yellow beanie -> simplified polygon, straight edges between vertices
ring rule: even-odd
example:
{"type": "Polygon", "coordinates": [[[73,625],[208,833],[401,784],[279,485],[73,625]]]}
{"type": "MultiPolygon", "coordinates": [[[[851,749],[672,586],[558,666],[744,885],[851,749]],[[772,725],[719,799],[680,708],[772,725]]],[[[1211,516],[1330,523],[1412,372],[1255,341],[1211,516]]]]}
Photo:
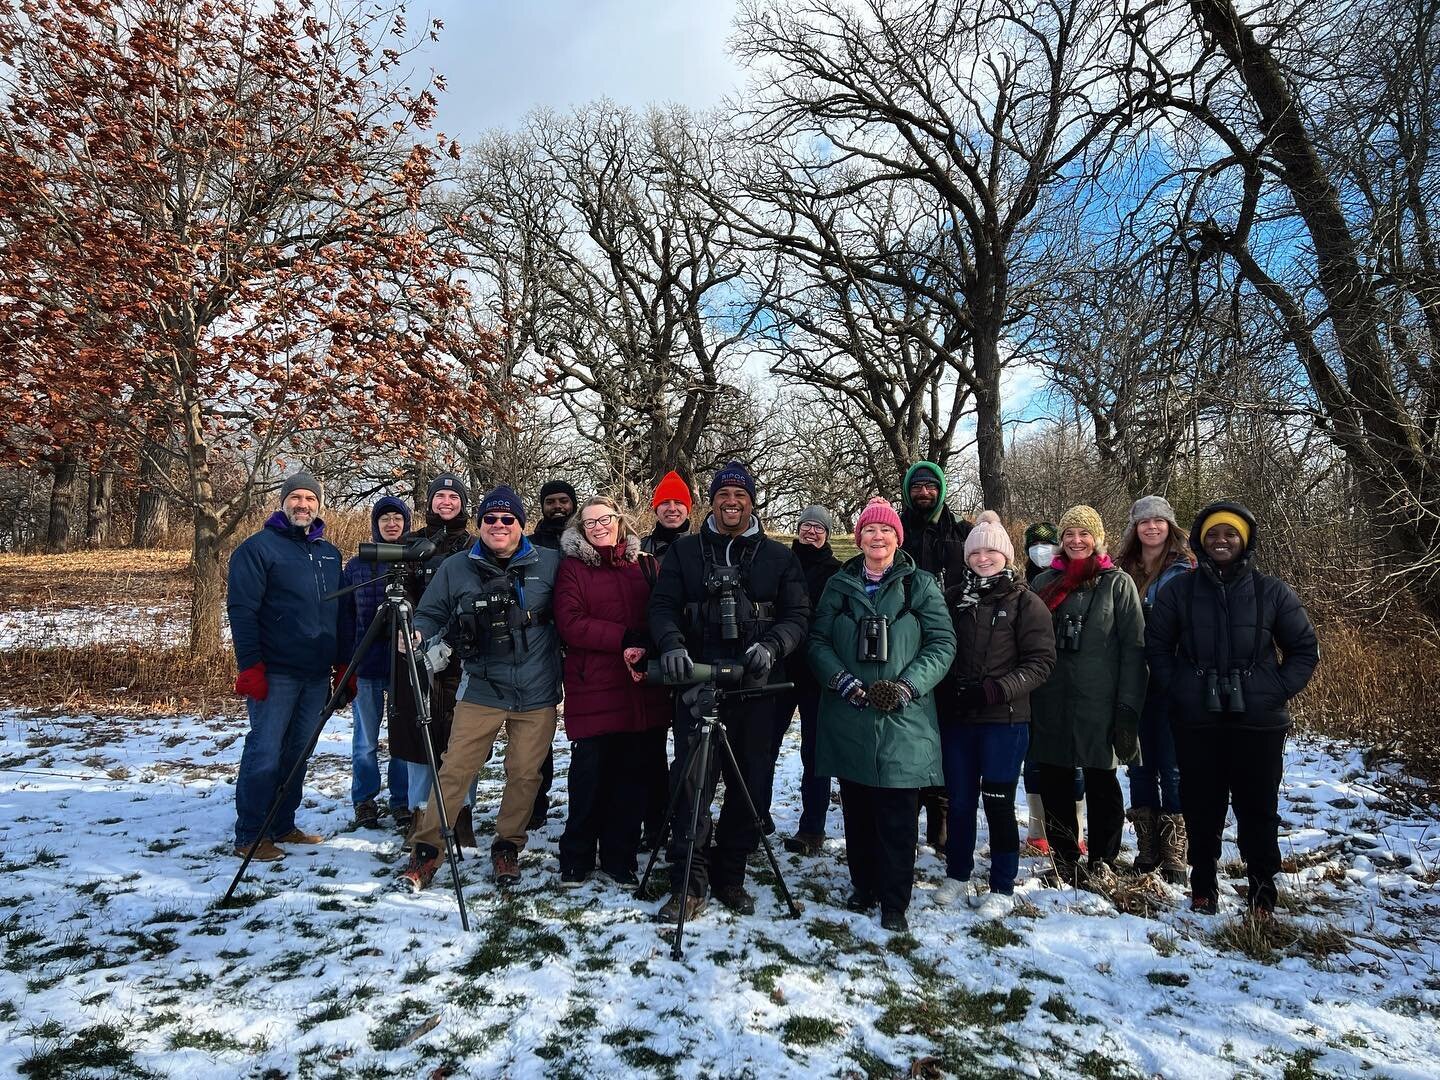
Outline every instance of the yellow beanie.
{"type": "Polygon", "coordinates": [[[1250,526],[1240,515],[1228,510],[1218,510],[1207,515],[1202,522],[1199,532],[1199,536],[1202,542],[1205,535],[1214,525],[1227,524],[1233,527],[1240,536],[1244,545],[1248,547],[1250,540],[1250,526]]]}
{"type": "Polygon", "coordinates": [[[1058,529],[1062,542],[1066,530],[1071,528],[1082,529],[1091,533],[1095,540],[1096,552],[1103,552],[1105,547],[1105,533],[1102,519],[1096,510],[1090,506],[1081,504],[1068,509],[1059,520],[1058,529]]]}

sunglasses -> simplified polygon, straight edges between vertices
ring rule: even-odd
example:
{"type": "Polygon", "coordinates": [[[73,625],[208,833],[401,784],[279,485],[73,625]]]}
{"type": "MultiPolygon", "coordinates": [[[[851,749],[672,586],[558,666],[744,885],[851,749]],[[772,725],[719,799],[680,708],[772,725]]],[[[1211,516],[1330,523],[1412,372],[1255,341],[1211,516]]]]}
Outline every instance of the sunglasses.
{"type": "Polygon", "coordinates": [[[482,520],[485,525],[503,525],[507,527],[516,524],[518,519],[515,516],[507,514],[487,514],[483,516],[482,520]]]}

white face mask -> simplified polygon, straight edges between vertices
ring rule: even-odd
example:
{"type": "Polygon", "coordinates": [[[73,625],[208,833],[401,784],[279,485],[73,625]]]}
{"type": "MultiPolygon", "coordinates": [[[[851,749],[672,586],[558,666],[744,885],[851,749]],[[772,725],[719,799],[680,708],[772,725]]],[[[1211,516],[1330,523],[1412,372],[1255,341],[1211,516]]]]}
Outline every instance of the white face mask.
{"type": "Polygon", "coordinates": [[[1057,546],[1053,544],[1034,544],[1027,549],[1027,553],[1031,562],[1042,567],[1049,567],[1055,557],[1057,550],[1057,546]]]}

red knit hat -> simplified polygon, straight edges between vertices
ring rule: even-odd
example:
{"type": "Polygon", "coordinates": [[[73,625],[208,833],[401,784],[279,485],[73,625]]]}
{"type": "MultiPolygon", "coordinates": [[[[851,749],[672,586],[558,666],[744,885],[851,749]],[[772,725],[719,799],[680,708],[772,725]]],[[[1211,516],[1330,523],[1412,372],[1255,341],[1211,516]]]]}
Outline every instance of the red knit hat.
{"type": "Polygon", "coordinates": [[[678,473],[672,470],[663,477],[656,488],[651,503],[652,509],[669,500],[680,501],[686,508],[688,513],[692,508],[692,497],[688,486],[678,473]]]}
{"type": "Polygon", "coordinates": [[[898,544],[904,544],[904,532],[900,517],[888,500],[882,496],[877,495],[871,499],[858,517],[855,528],[855,539],[858,547],[861,532],[866,525],[874,523],[891,526],[896,531],[898,544]]]}

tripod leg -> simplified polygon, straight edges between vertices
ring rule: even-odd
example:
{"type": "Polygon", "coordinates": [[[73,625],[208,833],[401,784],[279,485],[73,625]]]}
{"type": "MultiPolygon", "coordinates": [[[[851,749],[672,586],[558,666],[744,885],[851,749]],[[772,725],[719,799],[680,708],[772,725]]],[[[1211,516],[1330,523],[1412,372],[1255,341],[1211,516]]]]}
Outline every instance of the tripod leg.
{"type": "Polygon", "coordinates": [[[687,751],[686,758],[680,770],[680,781],[670,793],[664,818],[635,894],[638,899],[646,900],[648,881],[664,844],[664,839],[670,831],[678,808],[681,794],[687,782],[698,783],[691,775],[695,767],[697,745],[693,740],[687,751]]]}
{"type": "Polygon", "coordinates": [[[256,840],[252,843],[219,905],[229,904],[252,859],[259,842],[267,835],[288,791],[298,778],[303,778],[304,769],[314,751],[324,727],[328,720],[338,708],[346,686],[368,648],[377,639],[382,628],[388,621],[377,614],[366,631],[323,709],[306,748],[277,788],[256,840]]]}
{"type": "Polygon", "coordinates": [[[687,838],[685,860],[682,882],[681,900],[678,906],[675,939],[671,953],[672,959],[679,960],[683,954],[683,936],[687,913],[690,880],[693,867],[699,820],[703,803],[707,802],[708,782],[711,764],[711,741],[717,722],[713,715],[702,718],[697,734],[698,745],[694,747],[694,758],[698,775],[695,779],[689,834],[687,838]]]}
{"type": "Polygon", "coordinates": [[[432,795],[440,822],[441,835],[451,873],[463,931],[469,931],[468,913],[464,897],[459,867],[458,844],[455,839],[441,788],[439,770],[430,731],[431,719],[429,699],[422,694],[422,687],[413,645],[414,633],[409,607],[403,607],[399,613],[402,633],[406,642],[412,644],[405,652],[407,674],[416,705],[416,710],[432,782],[432,795]]]}
{"type": "MultiPolygon", "coordinates": [[[[764,830],[764,822],[754,802],[724,728],[717,723],[718,733],[716,738],[732,770],[738,790],[753,821],[771,868],[792,917],[799,917],[801,911],[789,891],[772,847],[764,830]]],[[[726,798],[731,798],[734,792],[727,791],[726,798]]]]}

